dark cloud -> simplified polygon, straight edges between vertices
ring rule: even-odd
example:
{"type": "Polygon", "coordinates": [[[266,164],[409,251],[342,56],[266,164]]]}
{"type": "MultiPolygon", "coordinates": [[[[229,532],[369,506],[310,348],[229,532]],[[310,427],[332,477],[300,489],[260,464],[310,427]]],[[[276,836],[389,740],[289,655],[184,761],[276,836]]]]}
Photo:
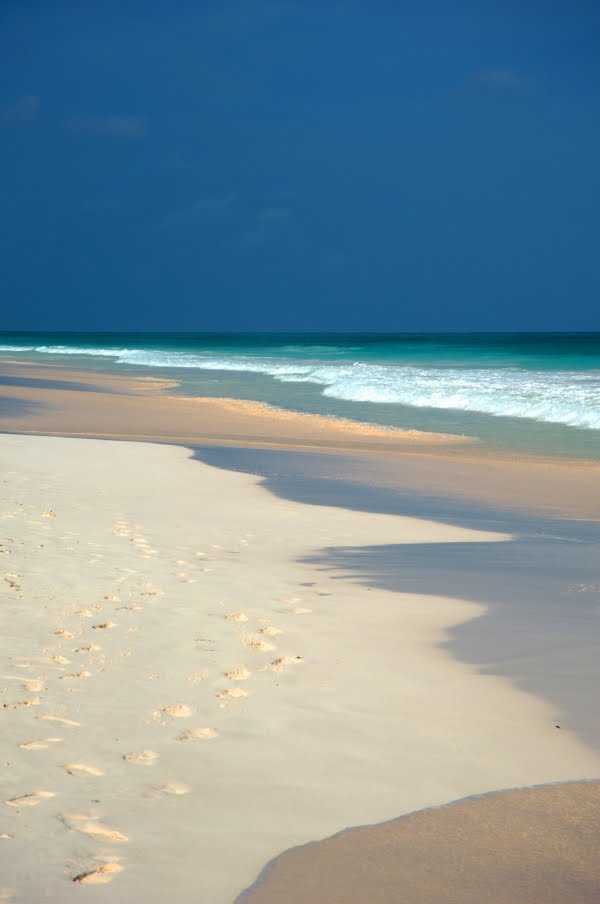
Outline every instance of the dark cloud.
{"type": "Polygon", "coordinates": [[[68,127],[71,131],[92,133],[103,137],[121,139],[135,139],[145,136],[147,125],[145,118],[138,116],[126,115],[128,116],[81,116],[71,119],[68,123],[68,127]]]}

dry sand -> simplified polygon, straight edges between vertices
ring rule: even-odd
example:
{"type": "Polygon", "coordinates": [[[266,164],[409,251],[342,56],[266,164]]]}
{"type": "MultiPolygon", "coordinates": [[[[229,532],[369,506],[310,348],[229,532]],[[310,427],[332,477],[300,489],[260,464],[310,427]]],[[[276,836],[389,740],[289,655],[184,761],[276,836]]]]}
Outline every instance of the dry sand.
{"type": "Polygon", "coordinates": [[[369,589],[301,561],[323,547],[393,543],[504,542],[505,536],[412,519],[294,503],[272,497],[254,477],[215,469],[193,460],[185,448],[154,444],[6,435],[0,441],[2,636],[0,691],[4,771],[0,813],[1,899],[29,904],[86,900],[164,902],[165,898],[225,904],[251,884],[267,861],[285,849],[340,831],[489,790],[598,776],[600,758],[569,731],[555,730],[555,710],[500,678],[478,673],[439,647],[450,627],[482,614],[480,605],[445,598],[369,589]]]}

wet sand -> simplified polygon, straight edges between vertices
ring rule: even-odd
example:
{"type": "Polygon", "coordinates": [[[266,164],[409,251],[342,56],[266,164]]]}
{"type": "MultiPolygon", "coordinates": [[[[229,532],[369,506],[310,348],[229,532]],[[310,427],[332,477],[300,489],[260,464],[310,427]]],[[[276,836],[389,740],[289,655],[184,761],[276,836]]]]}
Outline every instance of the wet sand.
{"type": "Polygon", "coordinates": [[[524,511],[534,510],[562,517],[600,519],[600,463],[588,461],[557,461],[524,456],[517,458],[483,449],[467,438],[380,428],[355,422],[283,411],[262,404],[231,399],[189,398],[178,396],[175,382],[161,379],[66,368],[50,364],[35,365],[3,360],[0,384],[0,429],[6,432],[135,440],[199,445],[211,444],[245,448],[298,450],[353,455],[356,459],[355,472],[359,469],[372,485],[418,491],[421,495],[488,503],[524,511]]]}
{"type": "Polygon", "coordinates": [[[600,859],[597,852],[600,835],[600,781],[552,785],[497,793],[410,815],[380,825],[352,829],[325,840],[288,851],[271,863],[254,887],[238,898],[237,904],[362,904],[367,901],[371,904],[483,904],[595,904],[600,898],[600,859]]]}

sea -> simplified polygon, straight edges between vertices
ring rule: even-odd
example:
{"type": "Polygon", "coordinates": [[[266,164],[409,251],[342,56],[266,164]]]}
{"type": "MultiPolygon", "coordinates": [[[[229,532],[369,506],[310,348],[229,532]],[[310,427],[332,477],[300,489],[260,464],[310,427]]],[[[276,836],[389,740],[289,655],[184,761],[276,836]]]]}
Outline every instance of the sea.
{"type": "Polygon", "coordinates": [[[475,438],[487,448],[552,457],[600,460],[600,333],[414,333],[398,334],[350,333],[287,334],[255,333],[144,333],[0,332],[0,357],[126,374],[153,374],[174,379],[181,384],[174,392],[198,396],[225,397],[259,401],[290,410],[351,419],[397,429],[461,435],[475,438]]]}

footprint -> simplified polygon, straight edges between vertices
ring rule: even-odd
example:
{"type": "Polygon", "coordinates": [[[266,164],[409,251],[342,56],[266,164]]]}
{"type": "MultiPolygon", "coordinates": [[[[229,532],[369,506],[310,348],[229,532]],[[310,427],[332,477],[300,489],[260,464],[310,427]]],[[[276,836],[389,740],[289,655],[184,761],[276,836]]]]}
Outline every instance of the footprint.
{"type": "Polygon", "coordinates": [[[227,620],[242,622],[244,622],[248,620],[247,616],[242,612],[235,612],[225,616],[227,620]]]}
{"type": "Polygon", "coordinates": [[[52,744],[61,742],[64,739],[56,737],[49,737],[20,744],[19,747],[23,749],[33,750],[46,749],[52,744]]]}
{"type": "Polygon", "coordinates": [[[95,630],[105,630],[110,629],[117,626],[115,622],[108,622],[102,623],[91,626],[95,630]]]}
{"type": "Polygon", "coordinates": [[[41,790],[15,798],[4,801],[5,804],[12,807],[32,807],[37,805],[44,799],[55,797],[55,792],[41,790]]]}
{"type": "Polygon", "coordinates": [[[189,793],[192,789],[187,785],[180,782],[167,782],[160,786],[149,790],[145,795],[149,797],[160,798],[166,796],[180,796],[189,793]]]}
{"type": "Polygon", "coordinates": [[[70,664],[70,660],[62,655],[58,654],[49,653],[48,656],[49,660],[61,664],[70,664]]]}
{"type": "Polygon", "coordinates": [[[68,763],[64,764],[64,768],[67,773],[78,776],[101,776],[104,774],[103,770],[96,767],[78,763],[68,763]]]}
{"type": "Polygon", "coordinates": [[[132,751],[124,754],[122,758],[127,762],[140,765],[149,766],[153,765],[159,757],[159,754],[151,750],[144,749],[146,750],[132,751]]]}
{"type": "Polygon", "coordinates": [[[187,730],[178,736],[178,740],[183,741],[210,740],[218,737],[219,733],[214,727],[206,727],[204,728],[199,728],[187,730]]]}
{"type": "Polygon", "coordinates": [[[251,648],[266,651],[272,651],[276,649],[274,645],[255,636],[251,635],[246,635],[243,639],[244,645],[251,648]]]}
{"type": "Polygon", "coordinates": [[[273,660],[267,668],[276,672],[281,672],[285,670],[287,666],[296,665],[302,663],[302,658],[298,656],[296,657],[284,656],[273,660]]]}
{"type": "Polygon", "coordinates": [[[35,679],[25,682],[22,686],[28,691],[33,692],[37,692],[41,691],[45,689],[45,681],[42,679],[35,679]]]}
{"type": "Polygon", "coordinates": [[[222,691],[217,694],[217,697],[222,699],[239,698],[244,698],[248,696],[248,692],[238,687],[227,689],[222,691]]]}
{"type": "Polygon", "coordinates": [[[40,705],[42,701],[40,697],[33,697],[26,700],[20,701],[13,703],[4,703],[3,706],[4,709],[12,710],[17,709],[23,707],[27,707],[40,705]]]}
{"type": "Polygon", "coordinates": [[[57,636],[65,638],[73,638],[75,635],[71,632],[65,629],[61,629],[54,632],[53,633],[57,636]]]}
{"type": "Polygon", "coordinates": [[[35,717],[39,720],[57,722],[66,725],[78,727],[81,726],[79,722],[65,718],[55,715],[49,714],[46,714],[35,717]]]}
{"type": "Polygon", "coordinates": [[[74,652],[79,653],[90,653],[99,651],[103,648],[101,646],[93,643],[89,644],[89,645],[75,649],[74,652]]]}
{"type": "Polygon", "coordinates": [[[121,600],[119,596],[110,594],[103,597],[106,601],[115,602],[121,602],[121,600]]]}
{"type": "Polygon", "coordinates": [[[129,840],[125,834],[95,821],[87,821],[80,824],[75,825],[76,830],[93,838],[98,841],[105,842],[117,842],[121,843],[129,840]]]}
{"type": "Polygon", "coordinates": [[[193,712],[192,708],[185,704],[173,704],[173,705],[161,707],[157,712],[157,714],[164,714],[169,715],[175,718],[186,718],[191,716],[193,712]]]}
{"type": "Polygon", "coordinates": [[[224,674],[228,679],[238,681],[247,680],[249,676],[250,678],[251,672],[244,667],[240,667],[232,670],[224,674]]]}
{"type": "Polygon", "coordinates": [[[111,881],[118,874],[123,871],[124,867],[120,864],[115,862],[108,862],[96,868],[82,873],[74,877],[72,881],[76,883],[94,885],[101,884],[105,884],[111,881]]]}
{"type": "Polygon", "coordinates": [[[260,628],[259,633],[270,636],[275,636],[280,635],[284,633],[282,630],[275,627],[269,625],[264,627],[260,628]]]}
{"type": "Polygon", "coordinates": [[[83,678],[88,678],[93,675],[88,671],[84,670],[76,673],[73,673],[60,676],[60,680],[75,680],[83,678]]]}

